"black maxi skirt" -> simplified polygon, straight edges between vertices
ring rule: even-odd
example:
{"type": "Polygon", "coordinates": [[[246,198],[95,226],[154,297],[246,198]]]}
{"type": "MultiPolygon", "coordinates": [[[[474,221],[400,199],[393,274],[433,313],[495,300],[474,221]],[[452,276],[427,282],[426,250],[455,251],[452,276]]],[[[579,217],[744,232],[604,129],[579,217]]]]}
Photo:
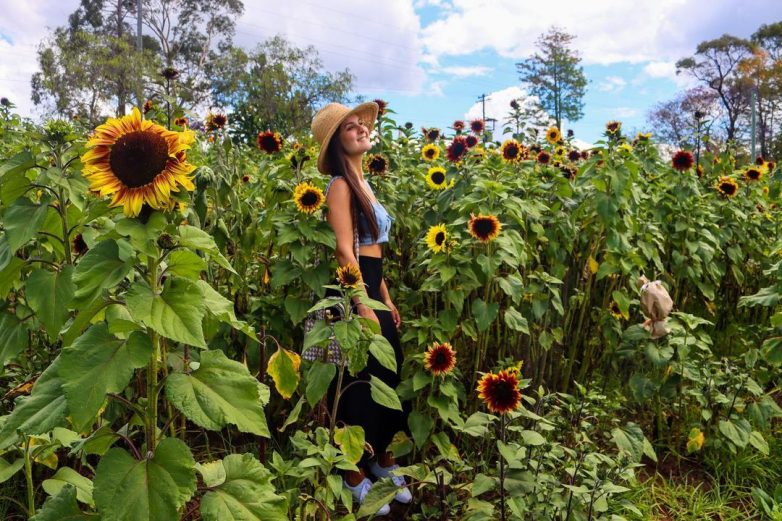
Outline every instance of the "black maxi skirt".
{"type": "MultiPolygon", "coordinates": [[[[361,383],[352,386],[341,396],[337,412],[337,422],[343,422],[348,425],[359,425],[364,429],[365,439],[372,447],[376,456],[383,455],[394,436],[400,430],[410,435],[407,420],[411,404],[403,401],[403,411],[391,409],[377,403],[372,399],[368,383],[361,383]]],[[[403,356],[398,333],[390,311],[375,310],[381,329],[381,333],[389,342],[394,350],[397,368],[397,373],[383,367],[373,355],[369,354],[367,367],[354,377],[349,374],[346,369],[343,377],[342,388],[357,380],[368,382],[373,374],[394,390],[399,383],[403,360],[403,356]]],[[[383,275],[383,258],[359,256],[359,266],[369,298],[381,300],[380,287],[383,275]]],[[[328,393],[329,411],[333,403],[337,378],[333,379],[328,393]]],[[[364,466],[369,458],[370,454],[366,450],[358,467],[364,466]]]]}

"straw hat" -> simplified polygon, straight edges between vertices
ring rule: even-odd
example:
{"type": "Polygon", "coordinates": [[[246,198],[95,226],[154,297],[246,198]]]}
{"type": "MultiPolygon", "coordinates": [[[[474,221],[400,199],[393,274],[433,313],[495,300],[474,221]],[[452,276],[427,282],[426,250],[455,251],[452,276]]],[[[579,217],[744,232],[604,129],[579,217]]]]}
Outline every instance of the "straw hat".
{"type": "Polygon", "coordinates": [[[317,166],[319,171],[325,174],[329,173],[326,166],[326,152],[331,139],[341,123],[349,116],[356,114],[367,126],[370,132],[372,131],[379,111],[379,106],[374,102],[369,102],[358,105],[352,109],[338,103],[330,103],[323,107],[314,117],[312,121],[311,127],[313,135],[320,145],[320,151],[317,162],[317,166]]]}

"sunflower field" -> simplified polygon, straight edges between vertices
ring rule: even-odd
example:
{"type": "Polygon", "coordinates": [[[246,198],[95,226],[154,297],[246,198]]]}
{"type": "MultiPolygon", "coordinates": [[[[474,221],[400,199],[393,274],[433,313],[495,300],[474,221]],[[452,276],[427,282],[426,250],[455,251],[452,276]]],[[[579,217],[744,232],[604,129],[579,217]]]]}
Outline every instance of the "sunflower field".
{"type": "Polygon", "coordinates": [[[664,158],[649,134],[625,135],[620,122],[608,122],[603,138],[588,150],[579,150],[554,127],[541,136],[517,134],[495,141],[480,121],[454,123],[451,129],[417,129],[395,122],[393,109],[384,105],[363,171],[395,222],[385,254],[385,277],[401,318],[405,365],[398,367],[375,323],[349,314],[337,321],[324,311],[348,300],[361,278],[353,268],[337,270],[334,235],[324,217],[326,177],[317,172],[314,139],[262,131],[253,147],[232,141],[230,115],[213,113],[198,126],[191,115],[148,107],[91,129],[75,121],[52,120],[39,127],[0,107],[0,348],[2,403],[0,422],[0,517],[11,520],[211,521],[352,520],[369,518],[398,491],[390,478],[379,480],[360,507],[342,487],[340,471],[354,469],[365,447],[363,430],[335,422],[325,397],[330,384],[365,367],[370,353],[403,378],[395,390],[376,380],[368,382],[373,400],[391,409],[412,408],[407,432],[398,432],[391,446],[415,499],[410,505],[394,504],[388,520],[513,520],[782,519],[779,369],[782,361],[780,169],[768,158],[752,158],[736,148],[716,153],[681,150],[664,158]],[[335,363],[326,355],[336,339],[347,359],[335,363]],[[319,348],[323,359],[311,361],[300,356],[307,347],[319,348]]]}

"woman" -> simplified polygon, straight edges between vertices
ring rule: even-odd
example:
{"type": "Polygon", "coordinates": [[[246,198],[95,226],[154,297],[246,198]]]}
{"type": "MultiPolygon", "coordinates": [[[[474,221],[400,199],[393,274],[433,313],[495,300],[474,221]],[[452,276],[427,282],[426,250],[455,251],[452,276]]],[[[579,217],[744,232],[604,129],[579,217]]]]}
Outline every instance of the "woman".
{"type": "MultiPolygon", "coordinates": [[[[318,162],[318,170],[333,177],[326,189],[328,220],[336,236],[335,254],[340,267],[353,263],[359,266],[368,296],[385,304],[391,311],[374,311],[354,297],[355,310],[362,317],[373,320],[379,324],[383,335],[394,348],[397,365],[397,371],[401,371],[403,358],[397,330],[401,324],[400,316],[391,298],[382,273],[382,243],[388,242],[389,232],[393,220],[375,197],[363,174],[363,156],[371,148],[370,133],[376,120],[379,107],[375,102],[368,102],[351,109],[337,103],[331,103],[322,108],[313,118],[312,127],[313,134],[321,146],[318,162]],[[358,218],[359,258],[355,259],[353,209],[358,218]]],[[[398,466],[387,448],[394,434],[400,430],[407,431],[407,412],[396,411],[377,404],[371,397],[369,385],[352,385],[341,395],[337,419],[349,425],[363,426],[366,441],[374,451],[374,456],[366,452],[359,463],[359,472],[346,472],[343,483],[359,502],[363,501],[372,484],[369,475],[379,478],[388,476],[398,466]]],[[[384,367],[370,354],[367,367],[354,378],[347,374],[342,388],[356,380],[369,381],[370,376],[376,376],[394,389],[400,381],[399,375],[384,367]]],[[[410,503],[412,497],[402,477],[392,476],[394,483],[402,487],[394,499],[403,503],[410,503]]],[[[384,505],[377,513],[381,515],[388,513],[390,506],[384,505]]]]}

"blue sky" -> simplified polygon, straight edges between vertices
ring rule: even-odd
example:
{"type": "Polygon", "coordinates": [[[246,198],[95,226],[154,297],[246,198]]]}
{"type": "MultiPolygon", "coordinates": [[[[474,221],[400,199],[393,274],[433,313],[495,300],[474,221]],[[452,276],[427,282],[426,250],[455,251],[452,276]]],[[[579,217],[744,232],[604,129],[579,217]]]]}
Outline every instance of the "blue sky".
{"type": "MultiPolygon", "coordinates": [[[[522,95],[514,64],[533,52],[536,38],[554,24],[577,36],[574,45],[582,54],[585,73],[589,80],[583,120],[566,124],[582,141],[591,142],[599,138],[606,120],[620,119],[627,130],[644,129],[647,111],[656,103],[669,99],[688,85],[687,79],[675,75],[674,61],[692,53],[699,42],[729,33],[746,38],[763,23],[782,21],[782,1],[776,0],[576,0],[391,0],[376,3],[363,0],[289,0],[283,4],[269,0],[244,0],[245,12],[237,21],[235,43],[249,48],[279,33],[299,46],[315,46],[327,71],[350,69],[356,77],[356,93],[370,99],[378,97],[389,101],[400,122],[411,121],[417,126],[447,127],[456,119],[469,119],[481,113],[477,98],[482,94],[489,96],[488,116],[502,119],[511,96],[522,95]]],[[[37,69],[35,48],[53,27],[65,24],[69,13],[78,8],[79,0],[0,0],[0,94],[15,102],[21,115],[41,116],[30,100],[29,78],[37,69]]]]}

